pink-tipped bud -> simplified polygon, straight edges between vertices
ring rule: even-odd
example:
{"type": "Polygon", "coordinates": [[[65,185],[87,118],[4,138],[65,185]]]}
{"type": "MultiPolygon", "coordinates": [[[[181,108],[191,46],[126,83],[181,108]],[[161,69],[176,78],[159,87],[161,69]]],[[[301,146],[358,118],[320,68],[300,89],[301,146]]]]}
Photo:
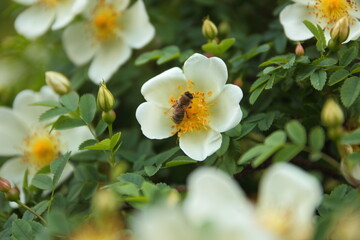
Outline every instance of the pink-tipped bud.
{"type": "Polygon", "coordinates": [[[305,53],[304,50],[303,46],[299,43],[296,45],[295,52],[295,54],[298,56],[304,56],[305,53]]]}
{"type": "Polygon", "coordinates": [[[10,188],[5,194],[6,199],[9,201],[18,201],[20,196],[20,192],[18,188],[19,187],[12,187],[14,188],[10,188]]]}
{"type": "Polygon", "coordinates": [[[0,177],[0,192],[5,192],[5,193],[9,191],[11,189],[11,185],[9,181],[7,179],[0,177]]]}

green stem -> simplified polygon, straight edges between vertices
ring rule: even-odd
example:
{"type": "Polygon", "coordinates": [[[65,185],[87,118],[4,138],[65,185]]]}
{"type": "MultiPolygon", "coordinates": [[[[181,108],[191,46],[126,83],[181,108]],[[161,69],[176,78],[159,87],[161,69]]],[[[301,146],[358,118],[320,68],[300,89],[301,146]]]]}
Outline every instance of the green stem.
{"type": "Polygon", "coordinates": [[[109,138],[111,139],[113,135],[113,131],[112,124],[108,124],[109,138]]]}
{"type": "MultiPolygon", "coordinates": [[[[323,160],[324,160],[328,163],[335,168],[340,169],[340,165],[338,161],[326,154],[322,152],[321,151],[321,156],[323,160]]],[[[310,148],[305,146],[303,150],[309,153],[311,153],[312,152],[310,148]]]]}
{"type": "Polygon", "coordinates": [[[17,199],[16,203],[30,212],[37,217],[45,224],[47,224],[46,220],[42,217],[36,212],[32,209],[18,200],[17,199]]]}
{"type": "Polygon", "coordinates": [[[8,219],[10,217],[4,214],[0,213],[0,217],[5,218],[3,219],[8,219]]]}

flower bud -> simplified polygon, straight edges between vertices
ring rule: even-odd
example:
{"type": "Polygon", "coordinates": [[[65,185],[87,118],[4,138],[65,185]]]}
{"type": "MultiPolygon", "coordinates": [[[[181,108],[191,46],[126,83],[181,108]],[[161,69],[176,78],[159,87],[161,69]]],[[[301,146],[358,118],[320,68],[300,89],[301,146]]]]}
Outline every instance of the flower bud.
{"type": "Polygon", "coordinates": [[[12,187],[14,188],[10,188],[5,194],[5,198],[9,201],[17,201],[19,200],[20,192],[18,188],[16,187],[12,187]]]}
{"type": "Polygon", "coordinates": [[[114,104],[114,98],[111,92],[109,91],[104,82],[102,82],[99,89],[97,99],[97,104],[98,106],[102,111],[107,112],[111,110],[113,108],[114,104]]]}
{"type": "Polygon", "coordinates": [[[107,112],[103,111],[102,114],[102,120],[108,124],[112,124],[115,120],[116,119],[116,115],[115,111],[111,110],[107,112]]]}
{"type": "Polygon", "coordinates": [[[202,30],[203,36],[211,40],[215,38],[217,36],[218,32],[216,25],[210,20],[207,18],[203,21],[202,30]]]}
{"type": "Polygon", "coordinates": [[[295,52],[295,54],[298,56],[304,56],[304,52],[305,54],[303,46],[299,43],[296,45],[295,52]]]}
{"type": "Polygon", "coordinates": [[[332,99],[328,99],[325,103],[322,110],[321,115],[321,119],[324,125],[328,127],[337,127],[343,124],[344,120],[344,115],[342,110],[338,104],[332,99]]]}
{"type": "Polygon", "coordinates": [[[0,177],[0,192],[7,192],[11,189],[11,185],[10,183],[7,179],[0,177]]]}
{"type": "Polygon", "coordinates": [[[114,192],[110,189],[104,189],[106,190],[101,190],[97,191],[92,201],[92,205],[94,214],[100,216],[104,216],[113,215],[119,207],[121,202],[120,200],[114,192]]]}
{"type": "Polygon", "coordinates": [[[60,73],[52,71],[49,71],[45,73],[45,77],[46,84],[52,88],[54,92],[55,92],[60,95],[63,95],[69,93],[71,89],[70,84],[70,82],[67,77],[60,73]]]}
{"type": "Polygon", "coordinates": [[[341,46],[342,45],[335,40],[334,39],[330,39],[328,43],[328,48],[333,52],[335,52],[339,50],[341,46]]]}
{"type": "Polygon", "coordinates": [[[349,22],[349,18],[346,16],[344,16],[337,21],[331,29],[330,33],[331,39],[333,39],[339,44],[340,44],[345,41],[346,41],[349,35],[350,29],[349,22]]]}

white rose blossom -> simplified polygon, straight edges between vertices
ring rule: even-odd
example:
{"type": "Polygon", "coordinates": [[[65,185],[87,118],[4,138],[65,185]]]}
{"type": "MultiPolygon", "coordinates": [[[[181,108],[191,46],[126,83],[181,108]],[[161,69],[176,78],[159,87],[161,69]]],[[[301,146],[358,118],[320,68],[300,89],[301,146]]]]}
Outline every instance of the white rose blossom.
{"type": "Polygon", "coordinates": [[[315,209],[322,197],[322,191],[319,182],[312,176],[300,169],[288,163],[282,163],[274,165],[267,171],[261,180],[258,202],[255,207],[247,198],[244,193],[228,175],[217,169],[204,167],[191,174],[188,181],[188,193],[182,205],[178,206],[160,205],[143,210],[134,220],[133,224],[136,240],[200,240],[204,239],[219,240],[226,240],[230,239],[239,240],[247,239],[256,240],[310,240],[313,232],[313,217],[315,209]]]}
{"type": "Polygon", "coordinates": [[[175,134],[178,136],[180,148],[191,158],[201,161],[212,154],[220,148],[222,141],[222,133],[236,126],[240,121],[242,117],[242,112],[240,108],[239,103],[243,96],[241,89],[233,84],[225,84],[228,77],[227,67],[221,59],[216,57],[208,58],[200,54],[193,54],[184,64],[183,70],[177,67],[172,68],[154,77],[146,82],[141,88],[141,92],[147,102],[141,104],[136,111],[136,117],[141,126],[142,131],[145,136],[151,139],[160,139],[167,138],[175,134]],[[183,120],[179,123],[175,123],[172,117],[175,111],[174,106],[186,92],[190,93],[193,97],[190,104],[184,110],[183,120]]]}
{"type": "Polygon", "coordinates": [[[102,80],[107,81],[115,73],[118,68],[128,60],[131,55],[131,48],[140,49],[152,40],[156,31],[150,22],[143,1],[141,0],[136,1],[131,7],[127,8],[129,4],[129,0],[92,0],[89,5],[88,11],[84,12],[84,16],[85,20],[71,25],[64,31],[63,38],[63,43],[67,54],[71,61],[77,65],[82,65],[92,60],[89,70],[89,77],[94,83],[99,84],[102,80]]]}
{"type": "MultiPolygon", "coordinates": [[[[49,164],[58,157],[61,152],[63,154],[69,151],[73,154],[79,151],[78,146],[85,140],[92,138],[92,136],[86,127],[79,127],[67,130],[60,131],[54,130],[50,132],[50,128],[45,125],[49,122],[39,122],[39,117],[48,107],[30,105],[34,103],[47,100],[57,100],[58,96],[47,86],[42,88],[40,92],[35,92],[31,90],[24,90],[17,95],[13,103],[13,108],[0,107],[0,156],[11,156],[0,168],[0,176],[8,180],[19,187],[21,195],[21,200],[24,201],[24,195],[22,190],[22,186],[25,172],[28,170],[28,181],[31,185],[31,180],[37,171],[43,167],[49,164]]],[[[65,167],[64,171],[60,179],[60,182],[64,181],[71,173],[73,168],[69,162],[65,167]]]]}
{"type": "Polygon", "coordinates": [[[293,0],[294,3],[287,6],[280,12],[280,21],[284,28],[285,33],[288,38],[294,41],[301,41],[312,38],[313,34],[308,30],[302,21],[307,20],[322,27],[325,31],[325,36],[328,42],[330,38],[330,31],[335,22],[344,17],[348,17],[350,24],[350,32],[346,42],[357,39],[360,35],[360,23],[357,18],[360,18],[360,0],[293,0]]]}
{"type": "Polygon", "coordinates": [[[17,31],[19,33],[30,39],[34,39],[42,35],[51,27],[52,30],[57,30],[65,26],[72,21],[74,17],[78,14],[83,11],[87,4],[87,0],[13,0],[19,3],[30,6],[17,17],[15,21],[15,28],[17,31]]]}

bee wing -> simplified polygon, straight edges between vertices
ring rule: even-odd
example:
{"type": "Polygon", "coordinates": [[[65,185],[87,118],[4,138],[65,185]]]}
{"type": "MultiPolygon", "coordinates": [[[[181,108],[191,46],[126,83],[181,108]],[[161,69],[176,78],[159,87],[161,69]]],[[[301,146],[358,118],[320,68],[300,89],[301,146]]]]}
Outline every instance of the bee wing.
{"type": "Polygon", "coordinates": [[[170,117],[172,117],[174,113],[175,109],[173,106],[172,107],[168,109],[168,110],[163,113],[167,115],[170,117]]]}

